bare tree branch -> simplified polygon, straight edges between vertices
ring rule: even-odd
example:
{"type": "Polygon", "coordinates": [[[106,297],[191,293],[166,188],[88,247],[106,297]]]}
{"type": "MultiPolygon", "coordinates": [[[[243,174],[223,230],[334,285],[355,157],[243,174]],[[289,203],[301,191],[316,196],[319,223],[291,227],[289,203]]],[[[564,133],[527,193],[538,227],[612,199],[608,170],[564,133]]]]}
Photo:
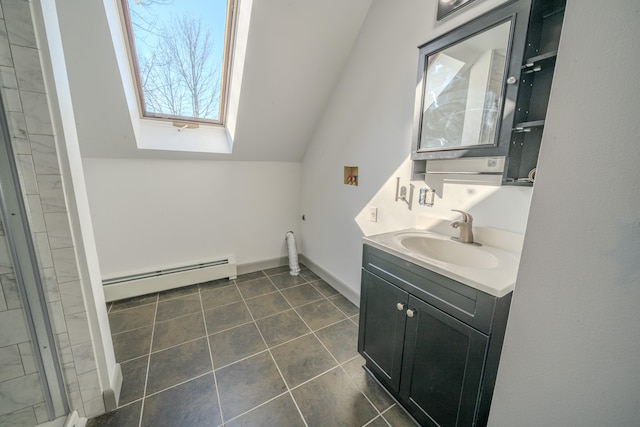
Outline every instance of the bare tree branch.
{"type": "Polygon", "coordinates": [[[203,26],[200,18],[192,15],[182,15],[173,18],[169,26],[156,28],[155,46],[139,58],[142,87],[148,112],[199,118],[218,119],[221,81],[220,67],[214,62],[214,43],[210,31],[203,26]]]}

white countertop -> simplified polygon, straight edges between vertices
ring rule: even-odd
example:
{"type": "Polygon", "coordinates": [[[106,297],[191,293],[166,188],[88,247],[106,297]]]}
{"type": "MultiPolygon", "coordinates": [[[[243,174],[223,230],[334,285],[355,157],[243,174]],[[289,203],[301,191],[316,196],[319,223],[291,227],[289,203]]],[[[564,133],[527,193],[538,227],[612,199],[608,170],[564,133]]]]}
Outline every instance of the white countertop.
{"type": "Polygon", "coordinates": [[[496,261],[494,265],[486,267],[472,267],[449,263],[423,256],[404,247],[400,242],[400,238],[407,235],[416,236],[423,235],[433,238],[449,240],[450,236],[423,229],[408,229],[363,237],[363,242],[409,262],[413,263],[491,295],[498,297],[505,296],[514,289],[519,264],[522,236],[517,234],[489,228],[475,227],[473,230],[477,241],[483,245],[477,250],[493,255],[496,261]]]}

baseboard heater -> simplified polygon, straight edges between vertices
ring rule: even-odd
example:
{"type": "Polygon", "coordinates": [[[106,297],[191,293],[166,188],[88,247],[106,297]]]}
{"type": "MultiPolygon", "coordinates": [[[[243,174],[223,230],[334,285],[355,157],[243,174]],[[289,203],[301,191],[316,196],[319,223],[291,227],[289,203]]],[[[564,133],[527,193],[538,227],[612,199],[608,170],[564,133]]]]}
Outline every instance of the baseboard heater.
{"type": "Polygon", "coordinates": [[[237,275],[237,266],[233,255],[225,258],[166,268],[152,271],[105,279],[103,281],[103,288],[106,302],[109,302],[162,291],[224,278],[235,279],[237,275]]]}

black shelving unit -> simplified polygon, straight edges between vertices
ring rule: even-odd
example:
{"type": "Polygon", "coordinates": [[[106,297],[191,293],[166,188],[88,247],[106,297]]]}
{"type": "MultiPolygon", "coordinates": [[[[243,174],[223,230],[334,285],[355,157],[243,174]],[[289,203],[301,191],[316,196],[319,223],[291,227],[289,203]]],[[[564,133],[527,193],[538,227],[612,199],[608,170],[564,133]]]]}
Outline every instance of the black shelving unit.
{"type": "Polygon", "coordinates": [[[559,41],[563,23],[566,0],[538,0],[533,2],[527,36],[524,59],[522,66],[511,138],[504,179],[504,184],[511,185],[533,185],[532,181],[528,178],[532,170],[537,167],[538,158],[545,122],[558,50],[559,41]]]}

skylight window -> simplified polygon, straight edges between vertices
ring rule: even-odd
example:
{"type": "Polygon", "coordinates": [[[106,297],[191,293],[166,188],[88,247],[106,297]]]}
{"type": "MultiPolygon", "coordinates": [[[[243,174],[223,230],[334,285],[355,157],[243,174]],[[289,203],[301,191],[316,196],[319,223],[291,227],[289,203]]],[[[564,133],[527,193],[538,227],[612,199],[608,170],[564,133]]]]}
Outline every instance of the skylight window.
{"type": "Polygon", "coordinates": [[[141,110],[144,117],[183,122],[202,122],[223,125],[226,102],[227,84],[226,80],[229,74],[235,5],[236,0],[122,0],[133,66],[137,82],[141,110]]]}

